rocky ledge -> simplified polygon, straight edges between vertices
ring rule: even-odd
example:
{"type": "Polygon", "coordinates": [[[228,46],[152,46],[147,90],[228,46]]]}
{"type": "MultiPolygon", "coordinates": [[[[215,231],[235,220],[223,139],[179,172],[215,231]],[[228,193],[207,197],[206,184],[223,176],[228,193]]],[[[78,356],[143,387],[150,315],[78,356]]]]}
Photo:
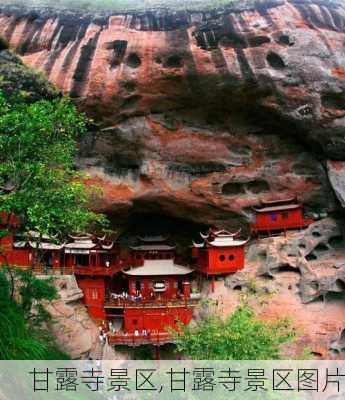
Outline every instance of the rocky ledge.
{"type": "Polygon", "coordinates": [[[83,295],[77,284],[76,280],[74,276],[62,276],[54,278],[54,283],[58,291],[59,299],[45,304],[45,308],[50,314],[52,318],[50,329],[61,348],[73,359],[84,359],[93,355],[96,351],[98,343],[98,326],[91,320],[85,307],[81,302],[83,295]]]}

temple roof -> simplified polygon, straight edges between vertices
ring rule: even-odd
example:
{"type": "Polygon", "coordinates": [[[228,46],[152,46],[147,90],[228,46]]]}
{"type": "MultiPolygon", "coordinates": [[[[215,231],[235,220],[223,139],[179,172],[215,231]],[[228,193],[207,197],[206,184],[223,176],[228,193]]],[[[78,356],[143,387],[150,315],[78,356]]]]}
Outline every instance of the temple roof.
{"type": "Polygon", "coordinates": [[[82,240],[79,239],[65,245],[65,248],[70,249],[92,249],[96,247],[98,245],[95,243],[90,239],[84,239],[82,240]]]}
{"type": "Polygon", "coordinates": [[[210,229],[207,234],[200,233],[201,238],[203,239],[203,243],[198,244],[193,241],[193,246],[197,248],[210,247],[235,247],[242,246],[247,243],[250,239],[244,240],[238,240],[234,239],[241,233],[241,229],[233,233],[229,231],[224,229],[220,230],[210,229]]]}
{"type": "Polygon", "coordinates": [[[192,273],[193,269],[175,264],[171,258],[167,260],[145,260],[143,266],[136,267],[129,270],[122,270],[126,275],[135,276],[161,276],[182,275],[186,275],[192,273]]]}
{"type": "Polygon", "coordinates": [[[13,247],[16,248],[25,248],[27,244],[27,241],[17,241],[13,243],[13,247]]]}
{"type": "Polygon", "coordinates": [[[40,235],[40,233],[35,231],[30,231],[17,236],[21,238],[16,240],[12,245],[16,248],[25,248],[27,245],[34,249],[47,250],[60,250],[64,248],[65,244],[60,244],[56,242],[56,237],[51,237],[47,235],[40,235]]]}
{"type": "Polygon", "coordinates": [[[259,213],[271,212],[280,211],[290,210],[300,208],[303,206],[299,204],[280,204],[282,205],[278,205],[269,207],[258,208],[254,208],[255,211],[259,213]]]}
{"type": "MultiPolygon", "coordinates": [[[[41,242],[38,247],[38,249],[45,250],[61,250],[64,246],[64,244],[60,245],[52,243],[46,242],[41,242]]],[[[29,241],[29,244],[32,248],[37,249],[37,242],[31,241],[29,241]]]]}
{"type": "Polygon", "coordinates": [[[296,196],[293,196],[288,198],[282,199],[277,199],[261,200],[262,205],[271,206],[283,203],[289,203],[296,202],[296,196]]]}
{"type": "Polygon", "coordinates": [[[105,250],[110,250],[113,248],[114,242],[110,242],[104,243],[102,242],[102,238],[95,242],[90,238],[82,237],[84,238],[76,238],[73,242],[65,244],[65,248],[69,250],[70,249],[74,249],[89,250],[97,248],[95,247],[101,248],[105,250]]]}
{"type": "Polygon", "coordinates": [[[175,249],[175,246],[172,246],[164,244],[159,244],[155,245],[153,244],[151,245],[143,245],[135,246],[131,247],[132,250],[141,251],[167,251],[175,249]]]}
{"type": "Polygon", "coordinates": [[[249,240],[250,239],[242,240],[236,240],[231,237],[227,237],[221,238],[222,237],[217,237],[212,241],[207,241],[207,244],[211,246],[212,247],[235,247],[242,246],[248,242],[249,240]]]}
{"type": "Polygon", "coordinates": [[[69,235],[69,237],[75,241],[86,240],[91,239],[93,235],[86,233],[82,234],[73,236],[75,235],[69,235]]]}
{"type": "Polygon", "coordinates": [[[168,236],[160,235],[155,235],[149,236],[151,235],[147,235],[145,236],[138,236],[138,239],[143,242],[152,242],[150,243],[157,242],[163,242],[167,240],[168,238],[168,236]]]}

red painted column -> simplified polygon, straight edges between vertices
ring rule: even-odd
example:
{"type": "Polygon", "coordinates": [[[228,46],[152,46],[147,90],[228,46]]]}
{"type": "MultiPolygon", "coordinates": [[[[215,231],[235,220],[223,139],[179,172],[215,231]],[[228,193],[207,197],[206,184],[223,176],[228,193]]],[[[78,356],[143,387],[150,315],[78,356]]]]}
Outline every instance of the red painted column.
{"type": "Polygon", "coordinates": [[[187,281],[184,281],[183,284],[183,293],[185,298],[190,298],[191,290],[191,283],[187,281]]]}
{"type": "Polygon", "coordinates": [[[215,277],[213,274],[211,282],[211,288],[213,294],[215,290],[215,277]]]}

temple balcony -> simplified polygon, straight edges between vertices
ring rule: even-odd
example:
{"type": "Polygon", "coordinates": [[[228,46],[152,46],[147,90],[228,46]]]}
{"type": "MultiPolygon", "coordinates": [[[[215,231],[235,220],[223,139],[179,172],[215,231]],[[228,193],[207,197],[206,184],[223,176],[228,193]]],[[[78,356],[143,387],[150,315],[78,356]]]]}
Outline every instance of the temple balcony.
{"type": "Polygon", "coordinates": [[[135,347],[142,345],[146,345],[148,344],[158,346],[170,343],[174,343],[174,340],[170,333],[164,332],[152,332],[148,334],[144,335],[140,333],[136,335],[133,333],[129,333],[121,331],[114,333],[108,333],[107,338],[109,345],[124,345],[128,346],[135,347]]]}
{"type": "Polygon", "coordinates": [[[122,265],[118,264],[109,267],[103,266],[78,266],[78,265],[73,267],[73,272],[75,275],[92,276],[108,276],[110,277],[119,272],[123,267],[122,265]]]}
{"type": "Polygon", "coordinates": [[[169,299],[159,298],[147,300],[144,299],[140,300],[131,300],[123,298],[107,298],[105,302],[105,309],[112,309],[135,308],[164,308],[187,307],[195,307],[198,303],[202,295],[196,293],[191,296],[193,297],[187,298],[182,297],[180,298],[169,299]]]}

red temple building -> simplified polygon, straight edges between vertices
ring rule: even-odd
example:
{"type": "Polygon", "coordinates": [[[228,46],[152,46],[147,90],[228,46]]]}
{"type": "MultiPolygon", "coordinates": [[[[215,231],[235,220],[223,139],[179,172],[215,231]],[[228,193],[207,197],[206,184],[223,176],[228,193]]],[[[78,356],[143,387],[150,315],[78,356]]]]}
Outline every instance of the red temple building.
{"type": "Polygon", "coordinates": [[[73,271],[76,277],[78,284],[84,295],[83,301],[87,308],[90,315],[97,320],[106,318],[104,306],[105,302],[106,290],[109,280],[121,269],[122,265],[118,258],[118,251],[113,241],[107,241],[105,237],[101,238],[88,235],[72,237],[73,241],[64,245],[64,262],[65,268],[73,271]]]}
{"type": "Polygon", "coordinates": [[[191,289],[194,270],[188,267],[180,265],[176,262],[175,247],[166,243],[167,238],[162,236],[150,237],[141,237],[137,246],[131,247],[125,259],[121,260],[118,247],[104,237],[87,235],[72,237],[69,243],[60,244],[45,235],[41,237],[35,232],[20,234],[17,231],[19,224],[18,219],[0,215],[0,230],[6,232],[0,239],[0,265],[8,264],[31,269],[38,273],[74,273],[84,296],[83,300],[91,317],[99,321],[109,321],[111,328],[108,334],[109,343],[136,346],[143,344],[153,344],[157,346],[174,341],[171,330],[179,329],[180,324],[187,324],[191,321],[194,307],[201,296],[191,289]]]}
{"type": "Polygon", "coordinates": [[[296,198],[289,198],[291,199],[279,200],[262,201],[261,207],[254,209],[255,213],[255,221],[251,227],[251,234],[256,235],[262,233],[270,235],[277,232],[285,231],[292,229],[301,229],[309,225],[313,220],[304,218],[304,212],[303,205],[298,203],[296,198]]]}
{"type": "Polygon", "coordinates": [[[107,319],[111,321],[115,329],[109,336],[109,342],[113,344],[122,344],[134,346],[142,344],[152,344],[159,345],[172,342],[171,329],[178,329],[179,324],[187,324],[192,320],[193,308],[199,295],[191,294],[191,278],[193,273],[192,269],[175,263],[175,254],[174,247],[164,243],[167,238],[161,237],[140,238],[142,243],[138,246],[132,247],[129,266],[121,271],[121,277],[115,276],[110,288],[110,296],[106,304],[107,319]]]}
{"type": "Polygon", "coordinates": [[[7,234],[0,238],[0,265],[13,265],[24,268],[34,268],[37,266],[44,266],[47,273],[50,268],[59,269],[62,265],[62,255],[61,253],[63,246],[55,243],[52,239],[45,235],[40,236],[35,232],[28,232],[24,234],[18,234],[17,231],[20,225],[19,219],[12,214],[0,213],[0,231],[5,232],[7,234]]]}
{"type": "Polygon", "coordinates": [[[249,239],[245,240],[238,239],[240,232],[232,233],[225,230],[218,230],[211,229],[206,235],[200,234],[204,242],[200,244],[193,243],[192,255],[196,262],[199,271],[208,276],[223,275],[235,272],[243,269],[245,262],[245,246],[249,239]]]}

